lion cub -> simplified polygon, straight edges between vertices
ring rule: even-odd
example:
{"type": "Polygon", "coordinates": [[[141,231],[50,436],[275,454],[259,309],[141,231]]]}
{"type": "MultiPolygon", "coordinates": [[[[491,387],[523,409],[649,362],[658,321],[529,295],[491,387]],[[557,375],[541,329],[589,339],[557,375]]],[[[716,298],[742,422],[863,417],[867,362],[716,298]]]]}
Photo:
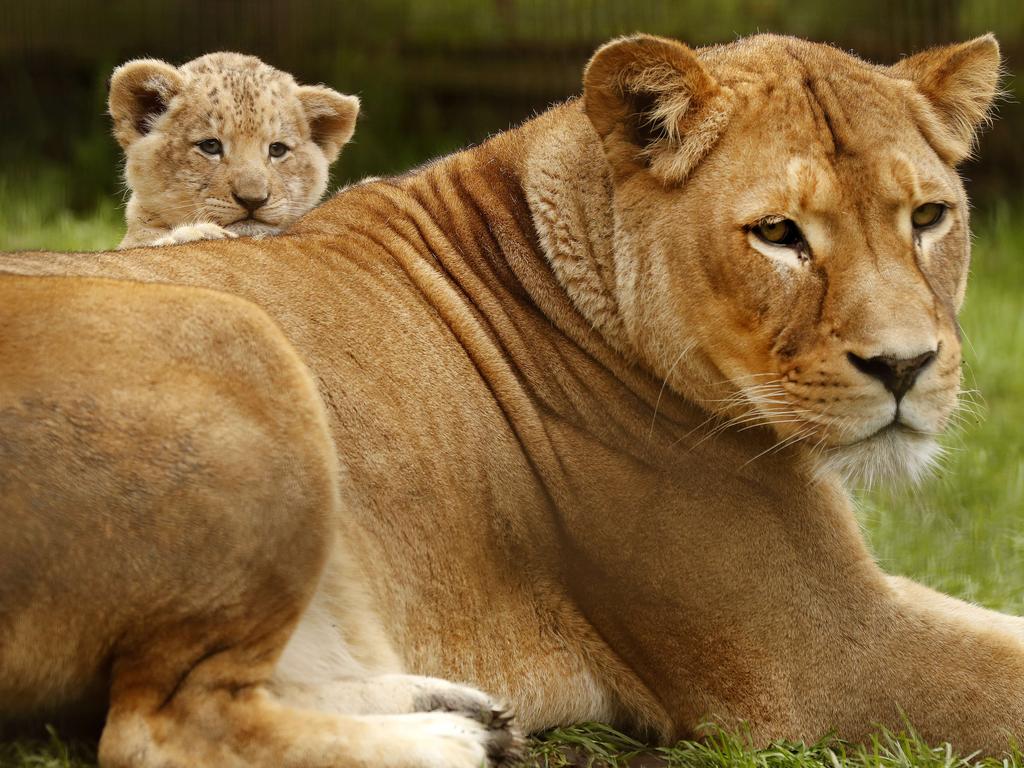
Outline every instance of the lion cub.
{"type": "Polygon", "coordinates": [[[126,154],[125,179],[132,193],[126,209],[127,232],[119,247],[157,246],[203,239],[278,233],[317,203],[327,187],[328,169],[352,136],[359,107],[358,99],[321,86],[301,86],[288,74],[270,67],[256,57],[222,52],[205,55],[178,67],[153,59],[132,60],[117,68],[110,79],[109,105],[114,135],[126,154]]]}

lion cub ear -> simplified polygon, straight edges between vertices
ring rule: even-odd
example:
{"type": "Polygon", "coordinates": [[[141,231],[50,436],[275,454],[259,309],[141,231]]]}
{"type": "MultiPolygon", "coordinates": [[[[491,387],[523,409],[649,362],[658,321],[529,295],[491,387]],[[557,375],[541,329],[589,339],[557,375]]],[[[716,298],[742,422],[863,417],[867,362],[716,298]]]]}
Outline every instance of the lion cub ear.
{"type": "Polygon", "coordinates": [[[890,71],[898,78],[912,81],[929,102],[941,124],[937,147],[946,160],[954,164],[968,157],[974,149],[978,128],[988,120],[991,106],[999,91],[1000,63],[999,45],[994,36],[989,34],[967,42],[933,48],[906,58],[891,67],[890,71]]]}
{"type": "Polygon", "coordinates": [[[125,149],[150,131],[154,121],[166,111],[171,101],[183,88],[184,80],[175,67],[163,61],[152,59],[141,59],[127,62],[113,71],[110,83],[108,101],[108,110],[114,121],[114,135],[121,147],[125,149]]]}
{"type": "Polygon", "coordinates": [[[341,149],[352,138],[360,106],[359,100],[356,96],[345,95],[323,86],[299,86],[297,93],[310,126],[312,140],[321,148],[330,164],[336,159],[341,149]]]}
{"type": "Polygon", "coordinates": [[[594,54],[584,73],[584,110],[605,144],[606,153],[614,172],[624,176],[645,166],[665,184],[681,183],[719,138],[731,114],[731,100],[688,47],[675,41],[647,35],[639,35],[611,41],[594,54]]]}

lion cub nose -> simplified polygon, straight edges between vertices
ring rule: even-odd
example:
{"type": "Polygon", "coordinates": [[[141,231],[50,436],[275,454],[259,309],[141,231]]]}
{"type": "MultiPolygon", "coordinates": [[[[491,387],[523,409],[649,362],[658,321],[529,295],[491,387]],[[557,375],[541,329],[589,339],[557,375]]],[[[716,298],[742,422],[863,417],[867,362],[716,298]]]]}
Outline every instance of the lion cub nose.
{"type": "Polygon", "coordinates": [[[920,374],[936,357],[936,349],[913,357],[905,358],[898,358],[891,356],[877,356],[865,359],[853,353],[848,353],[847,357],[853,366],[862,372],[880,381],[895,397],[898,403],[913,386],[920,374]]]}
{"type": "Polygon", "coordinates": [[[270,195],[266,195],[261,198],[251,197],[244,197],[240,196],[236,193],[232,193],[234,200],[251,214],[267,203],[270,195]]]}

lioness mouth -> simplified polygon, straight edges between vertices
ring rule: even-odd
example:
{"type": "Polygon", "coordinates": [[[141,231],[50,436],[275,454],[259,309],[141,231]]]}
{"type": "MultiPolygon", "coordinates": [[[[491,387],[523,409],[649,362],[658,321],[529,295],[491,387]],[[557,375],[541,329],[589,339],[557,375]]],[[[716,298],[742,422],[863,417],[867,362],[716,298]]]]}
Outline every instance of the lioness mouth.
{"type": "Polygon", "coordinates": [[[865,443],[877,438],[892,434],[908,435],[914,437],[928,437],[927,433],[913,427],[900,419],[898,414],[888,423],[869,435],[853,442],[851,445],[865,443]]]}

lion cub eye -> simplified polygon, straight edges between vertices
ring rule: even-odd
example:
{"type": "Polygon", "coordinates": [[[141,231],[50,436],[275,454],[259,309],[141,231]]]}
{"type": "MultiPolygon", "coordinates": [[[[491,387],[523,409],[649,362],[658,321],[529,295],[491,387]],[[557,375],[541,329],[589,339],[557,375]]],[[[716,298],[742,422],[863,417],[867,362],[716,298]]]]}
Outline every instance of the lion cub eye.
{"type": "Polygon", "coordinates": [[[285,144],[280,142],[274,142],[269,145],[269,155],[273,158],[279,158],[285,155],[289,151],[289,147],[285,144]]]}
{"type": "Polygon", "coordinates": [[[761,220],[751,228],[755,235],[763,241],[771,245],[794,248],[802,247],[805,241],[799,228],[791,219],[767,218],[761,220]]]}
{"type": "Polygon", "coordinates": [[[210,138],[197,142],[196,146],[205,154],[212,156],[218,156],[223,154],[223,147],[221,141],[215,138],[210,138]]]}
{"type": "Polygon", "coordinates": [[[917,207],[912,213],[911,217],[914,228],[919,229],[925,229],[936,225],[943,219],[948,207],[942,203],[930,202],[917,207]]]}

